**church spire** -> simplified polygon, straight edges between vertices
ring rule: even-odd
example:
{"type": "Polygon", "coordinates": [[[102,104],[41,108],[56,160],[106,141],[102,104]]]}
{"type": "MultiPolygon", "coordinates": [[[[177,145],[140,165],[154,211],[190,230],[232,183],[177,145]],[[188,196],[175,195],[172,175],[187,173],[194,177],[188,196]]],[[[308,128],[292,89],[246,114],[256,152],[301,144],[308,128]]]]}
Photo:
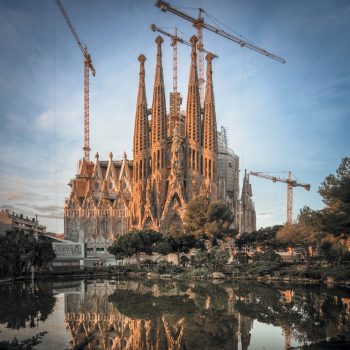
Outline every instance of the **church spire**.
{"type": "Polygon", "coordinates": [[[164,81],[162,63],[162,51],[161,46],[164,41],[162,37],[158,35],[155,41],[157,45],[157,62],[156,69],[154,86],[164,86],[164,81]]]}
{"type": "Polygon", "coordinates": [[[210,52],[206,57],[207,63],[207,72],[206,76],[207,80],[206,85],[206,91],[204,105],[203,135],[204,137],[203,147],[204,165],[204,176],[207,180],[212,181],[210,180],[216,181],[216,168],[218,147],[217,142],[217,131],[215,105],[213,86],[212,75],[212,62],[213,56],[210,52]]]}
{"type": "Polygon", "coordinates": [[[252,190],[251,185],[249,179],[249,173],[248,175],[246,169],[245,171],[243,182],[242,193],[242,202],[247,202],[248,198],[252,197],[252,190]]]}
{"type": "MultiPolygon", "coordinates": [[[[162,61],[162,48],[161,46],[164,40],[161,36],[158,36],[155,41],[157,45],[157,59],[155,75],[152,108],[151,133],[151,173],[152,179],[151,183],[152,187],[152,195],[154,199],[152,205],[156,220],[160,219],[163,206],[165,201],[166,191],[167,165],[167,153],[166,149],[167,145],[167,125],[165,92],[163,72],[162,61]]],[[[150,207],[148,211],[152,211],[150,207]]]]}
{"type": "Polygon", "coordinates": [[[152,170],[153,172],[160,169],[165,168],[165,157],[164,148],[166,140],[166,110],[165,93],[163,73],[162,60],[162,52],[161,47],[163,40],[161,36],[158,36],[155,41],[157,45],[157,62],[155,74],[154,87],[152,109],[151,136],[151,144],[154,151],[163,149],[163,153],[152,155],[152,159],[154,163],[152,170]]]}
{"type": "Polygon", "coordinates": [[[189,146],[189,152],[188,163],[189,167],[199,172],[201,167],[200,165],[201,161],[200,159],[201,137],[201,110],[199,90],[199,86],[196,60],[197,60],[196,46],[198,40],[196,36],[192,36],[190,40],[192,45],[190,73],[188,87],[187,103],[186,114],[186,135],[188,140],[189,146]]]}
{"type": "MultiPolygon", "coordinates": [[[[142,163],[142,160],[143,159],[147,158],[147,154],[149,146],[149,132],[148,127],[147,104],[146,98],[145,79],[145,73],[144,62],[146,61],[146,57],[142,53],[138,58],[140,65],[139,82],[137,102],[135,122],[133,151],[135,163],[139,159],[141,162],[140,164],[141,168],[138,173],[144,174],[147,171],[145,167],[146,167],[147,161],[142,163]]],[[[137,172],[134,172],[134,180],[138,181],[139,177],[137,172]]],[[[137,162],[136,167],[137,169],[137,162]]]]}
{"type": "Polygon", "coordinates": [[[241,198],[241,215],[239,233],[251,232],[256,230],[256,215],[254,203],[252,197],[252,188],[249,179],[249,175],[245,169],[245,175],[244,175],[242,191],[241,198]]]}
{"type": "Polygon", "coordinates": [[[139,82],[137,102],[134,133],[133,154],[134,159],[133,162],[133,187],[134,185],[133,201],[131,211],[131,223],[137,227],[141,224],[143,216],[143,208],[145,201],[145,190],[146,182],[149,170],[149,134],[148,119],[146,95],[145,82],[145,70],[144,65],[146,58],[142,53],[138,58],[140,63],[139,82]]]}

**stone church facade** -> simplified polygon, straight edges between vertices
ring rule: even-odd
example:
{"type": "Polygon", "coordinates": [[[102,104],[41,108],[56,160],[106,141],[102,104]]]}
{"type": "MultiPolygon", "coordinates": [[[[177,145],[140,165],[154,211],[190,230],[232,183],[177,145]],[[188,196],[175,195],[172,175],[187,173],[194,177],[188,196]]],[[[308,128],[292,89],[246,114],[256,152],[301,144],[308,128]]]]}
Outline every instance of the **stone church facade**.
{"type": "Polygon", "coordinates": [[[133,199],[130,210],[130,223],[132,227],[141,228],[149,227],[164,231],[171,225],[178,225],[182,220],[187,202],[200,194],[205,194],[213,198],[217,198],[217,160],[218,154],[215,107],[212,78],[212,55],[207,54],[207,77],[204,110],[201,109],[197,68],[196,36],[191,37],[192,47],[190,73],[188,87],[186,113],[184,119],[180,112],[180,98],[178,93],[172,93],[170,111],[167,115],[162,62],[162,39],[159,35],[156,40],[157,48],[157,61],[153,91],[153,97],[150,121],[148,115],[148,108],[146,98],[145,75],[145,55],[139,55],[140,73],[134,133],[133,156],[133,199]]]}
{"type": "Polygon", "coordinates": [[[162,61],[162,37],[156,37],[157,59],[153,90],[152,108],[147,105],[145,79],[145,56],[141,54],[139,58],[139,80],[133,142],[133,161],[128,160],[125,153],[122,160],[114,161],[111,153],[108,161],[100,161],[97,153],[95,163],[84,159],[80,163],[77,176],[68,184],[73,188],[65,204],[65,237],[74,241],[85,241],[88,253],[103,253],[115,238],[133,228],[151,228],[165,232],[171,225],[178,226],[182,222],[187,202],[201,194],[207,195],[212,199],[223,199],[218,187],[218,140],[212,72],[213,55],[207,54],[206,88],[203,109],[201,106],[197,65],[197,39],[194,35],[190,40],[192,45],[190,71],[188,85],[186,112],[181,112],[181,94],[173,91],[170,95],[170,108],[167,114],[162,61]]]}

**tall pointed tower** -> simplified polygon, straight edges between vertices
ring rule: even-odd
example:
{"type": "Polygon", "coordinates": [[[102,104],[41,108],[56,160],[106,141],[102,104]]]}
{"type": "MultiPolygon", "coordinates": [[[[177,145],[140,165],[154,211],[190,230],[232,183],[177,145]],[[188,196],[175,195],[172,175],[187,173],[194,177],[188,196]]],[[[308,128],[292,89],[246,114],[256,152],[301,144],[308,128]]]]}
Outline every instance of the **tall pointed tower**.
{"type": "Polygon", "coordinates": [[[207,74],[206,91],[204,105],[203,132],[203,167],[204,185],[208,194],[214,198],[217,194],[217,164],[218,152],[217,131],[215,105],[212,76],[212,61],[214,57],[210,52],[206,57],[207,63],[207,74]]]}
{"type": "Polygon", "coordinates": [[[131,224],[136,227],[141,227],[144,214],[145,196],[146,191],[147,177],[149,173],[149,144],[150,146],[149,137],[147,107],[145,81],[145,70],[144,65],[146,58],[142,53],[138,58],[140,63],[139,82],[137,102],[134,131],[133,152],[133,198],[131,212],[131,224]]]}
{"type": "Polygon", "coordinates": [[[154,199],[154,203],[151,203],[156,221],[160,219],[165,201],[166,193],[167,165],[167,152],[166,145],[167,130],[166,107],[165,92],[162,62],[162,51],[161,47],[163,40],[161,36],[158,36],[155,41],[157,45],[157,62],[155,74],[152,108],[151,135],[151,192],[154,199]]]}
{"type": "Polygon", "coordinates": [[[248,233],[256,230],[256,215],[254,203],[252,199],[252,190],[251,185],[249,181],[249,176],[245,170],[245,175],[244,175],[240,205],[241,207],[241,218],[239,228],[239,233],[248,233]]]}
{"type": "Polygon", "coordinates": [[[192,36],[190,41],[192,45],[190,73],[188,87],[186,114],[186,136],[188,144],[187,156],[188,170],[188,180],[187,191],[189,199],[195,197],[199,192],[201,185],[201,180],[203,161],[201,146],[202,142],[201,121],[201,109],[197,68],[197,59],[196,46],[198,40],[196,36],[192,36]]]}

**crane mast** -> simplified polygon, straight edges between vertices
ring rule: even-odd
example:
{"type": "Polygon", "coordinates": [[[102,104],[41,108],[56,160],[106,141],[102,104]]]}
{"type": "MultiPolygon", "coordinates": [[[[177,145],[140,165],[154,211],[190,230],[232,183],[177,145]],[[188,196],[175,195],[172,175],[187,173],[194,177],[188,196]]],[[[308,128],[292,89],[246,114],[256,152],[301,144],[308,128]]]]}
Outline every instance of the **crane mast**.
{"type": "Polygon", "coordinates": [[[84,59],[84,144],[83,148],[84,152],[84,159],[89,161],[90,145],[89,117],[89,71],[91,71],[92,75],[95,76],[96,72],[92,62],[91,56],[88,51],[87,46],[83,44],[79,38],[73,25],[71,21],[60,0],[56,0],[57,5],[66,21],[68,26],[80,49],[83,55],[84,59]]]}
{"type": "Polygon", "coordinates": [[[310,184],[300,183],[293,179],[291,171],[288,172],[288,178],[284,179],[279,177],[270,175],[262,172],[258,172],[250,171],[250,175],[256,176],[259,177],[270,180],[274,182],[279,182],[286,183],[287,185],[287,224],[291,224],[293,219],[293,188],[296,187],[302,187],[306,190],[309,191],[311,187],[311,185],[310,184]]]}

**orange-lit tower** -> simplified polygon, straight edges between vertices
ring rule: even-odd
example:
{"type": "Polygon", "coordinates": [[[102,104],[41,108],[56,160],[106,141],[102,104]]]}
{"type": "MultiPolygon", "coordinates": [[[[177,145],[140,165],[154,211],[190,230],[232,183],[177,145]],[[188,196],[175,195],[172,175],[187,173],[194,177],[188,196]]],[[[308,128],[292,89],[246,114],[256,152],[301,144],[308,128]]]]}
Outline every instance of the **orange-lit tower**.
{"type": "Polygon", "coordinates": [[[166,153],[167,122],[166,111],[166,104],[162,60],[162,51],[161,46],[164,40],[161,36],[158,36],[155,41],[157,45],[157,61],[155,75],[153,96],[152,109],[151,132],[151,183],[153,195],[155,199],[154,208],[154,215],[157,222],[160,218],[162,209],[164,204],[166,193],[167,164],[166,153]]]}
{"type": "Polygon", "coordinates": [[[206,76],[207,80],[206,85],[206,89],[204,105],[203,132],[203,167],[204,185],[207,191],[210,195],[215,197],[217,184],[217,173],[216,169],[217,165],[218,150],[217,135],[217,128],[214,96],[212,76],[212,63],[213,55],[209,53],[206,57],[207,63],[207,72],[206,76]]]}
{"type": "Polygon", "coordinates": [[[188,197],[191,198],[198,194],[201,186],[201,179],[203,160],[201,146],[202,142],[201,117],[201,110],[198,75],[197,68],[197,54],[196,47],[198,40],[196,36],[192,36],[190,40],[192,45],[190,73],[188,87],[186,115],[186,134],[188,145],[187,153],[188,165],[188,187],[188,197]]]}
{"type": "Polygon", "coordinates": [[[148,119],[145,80],[145,69],[144,65],[146,58],[142,53],[138,58],[140,63],[139,82],[137,102],[135,121],[133,147],[133,199],[131,211],[131,222],[133,226],[140,227],[144,212],[145,198],[147,179],[149,172],[149,144],[150,146],[149,137],[148,119]]]}

